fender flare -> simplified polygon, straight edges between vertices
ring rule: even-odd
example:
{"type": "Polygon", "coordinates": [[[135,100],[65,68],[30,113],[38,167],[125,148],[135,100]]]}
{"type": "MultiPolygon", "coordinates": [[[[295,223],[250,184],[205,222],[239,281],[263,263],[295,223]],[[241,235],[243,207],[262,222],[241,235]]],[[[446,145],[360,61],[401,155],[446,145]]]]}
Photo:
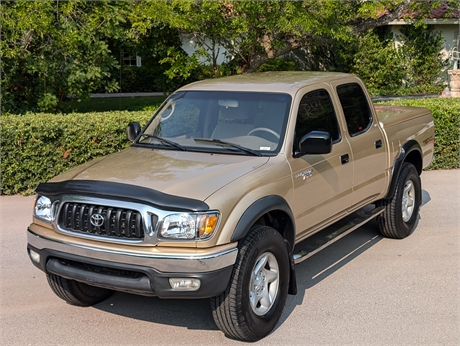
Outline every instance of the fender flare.
{"type": "Polygon", "coordinates": [[[293,213],[286,200],[280,196],[274,195],[263,197],[251,204],[242,215],[237,224],[231,238],[231,241],[239,241],[245,237],[254,223],[262,216],[268,212],[275,210],[280,210],[286,213],[290,219],[290,222],[292,226],[292,231],[283,235],[289,256],[290,270],[290,275],[288,292],[291,296],[297,294],[297,288],[295,266],[293,255],[293,251],[295,239],[295,225],[293,213]]]}
{"type": "Polygon", "coordinates": [[[419,153],[422,159],[422,150],[418,142],[414,140],[409,140],[408,142],[404,143],[401,149],[401,153],[395,161],[392,174],[390,185],[387,193],[384,199],[388,199],[392,197],[395,191],[398,178],[402,167],[404,162],[406,162],[406,159],[409,154],[415,151],[419,153]]]}
{"type": "MultiPolygon", "coordinates": [[[[241,240],[247,235],[252,225],[262,216],[268,212],[275,210],[280,210],[286,213],[289,217],[293,227],[292,234],[295,235],[295,225],[293,213],[286,200],[280,196],[274,195],[270,195],[261,198],[250,205],[242,215],[239,220],[232,235],[231,240],[232,242],[241,240]]],[[[287,239],[292,247],[294,246],[294,239],[287,239]]]]}

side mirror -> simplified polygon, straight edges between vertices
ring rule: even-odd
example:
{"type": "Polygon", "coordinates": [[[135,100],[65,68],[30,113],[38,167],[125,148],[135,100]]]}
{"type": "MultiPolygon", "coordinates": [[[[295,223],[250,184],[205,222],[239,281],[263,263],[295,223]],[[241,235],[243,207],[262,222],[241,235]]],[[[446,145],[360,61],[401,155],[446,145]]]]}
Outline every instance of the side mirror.
{"type": "Polygon", "coordinates": [[[332,150],[332,139],[330,133],[323,131],[311,131],[300,139],[298,147],[300,151],[295,153],[294,157],[299,157],[308,154],[329,154],[332,150]]]}
{"type": "Polygon", "coordinates": [[[127,138],[132,142],[135,140],[141,131],[141,127],[139,123],[140,122],[130,122],[127,127],[126,132],[127,138]]]}

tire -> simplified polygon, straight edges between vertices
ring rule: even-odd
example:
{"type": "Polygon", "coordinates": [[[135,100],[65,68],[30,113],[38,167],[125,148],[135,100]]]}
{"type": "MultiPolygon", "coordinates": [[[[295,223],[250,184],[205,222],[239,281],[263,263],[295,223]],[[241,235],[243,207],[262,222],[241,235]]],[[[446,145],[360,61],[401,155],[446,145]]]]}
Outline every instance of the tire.
{"type": "Polygon", "coordinates": [[[229,283],[225,291],[219,296],[211,298],[211,303],[213,318],[218,327],[230,338],[245,341],[257,341],[269,334],[275,327],[283,311],[288,291],[290,270],[288,250],[282,236],[273,228],[265,226],[253,226],[245,239],[240,242],[239,251],[229,283]]]}
{"type": "Polygon", "coordinates": [[[394,194],[391,198],[381,202],[380,205],[385,207],[384,211],[377,219],[378,226],[381,234],[386,237],[398,239],[402,239],[410,235],[414,230],[417,220],[421,203],[421,184],[420,177],[415,167],[410,163],[404,163],[399,174],[394,194]]]}
{"type": "Polygon", "coordinates": [[[77,281],[66,279],[57,275],[51,274],[47,274],[47,279],[50,287],[57,296],[72,305],[81,306],[90,306],[98,303],[110,297],[113,293],[113,291],[108,289],[91,286],[77,281]]]}

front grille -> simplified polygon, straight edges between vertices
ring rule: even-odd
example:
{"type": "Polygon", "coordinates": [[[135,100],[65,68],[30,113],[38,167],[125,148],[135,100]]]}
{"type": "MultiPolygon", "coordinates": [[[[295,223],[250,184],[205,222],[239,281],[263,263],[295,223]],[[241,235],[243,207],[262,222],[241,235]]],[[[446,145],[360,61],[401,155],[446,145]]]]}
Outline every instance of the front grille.
{"type": "Polygon", "coordinates": [[[142,214],[137,211],[129,209],[79,203],[65,202],[62,207],[59,215],[58,224],[63,230],[89,235],[93,235],[121,239],[143,239],[144,235],[144,226],[142,218],[142,214]]]}

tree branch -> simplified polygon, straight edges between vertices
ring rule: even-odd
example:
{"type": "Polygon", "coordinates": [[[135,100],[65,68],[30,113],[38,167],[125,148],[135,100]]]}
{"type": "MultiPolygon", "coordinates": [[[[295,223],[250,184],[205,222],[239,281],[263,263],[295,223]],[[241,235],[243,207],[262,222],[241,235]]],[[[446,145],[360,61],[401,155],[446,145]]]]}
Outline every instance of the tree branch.
{"type": "Polygon", "coordinates": [[[391,11],[386,10],[385,13],[376,19],[372,18],[366,19],[357,19],[348,23],[353,27],[352,33],[359,33],[365,31],[369,29],[386,25],[396,19],[401,18],[404,13],[409,7],[411,0],[405,0],[404,2],[397,6],[391,11]]]}

